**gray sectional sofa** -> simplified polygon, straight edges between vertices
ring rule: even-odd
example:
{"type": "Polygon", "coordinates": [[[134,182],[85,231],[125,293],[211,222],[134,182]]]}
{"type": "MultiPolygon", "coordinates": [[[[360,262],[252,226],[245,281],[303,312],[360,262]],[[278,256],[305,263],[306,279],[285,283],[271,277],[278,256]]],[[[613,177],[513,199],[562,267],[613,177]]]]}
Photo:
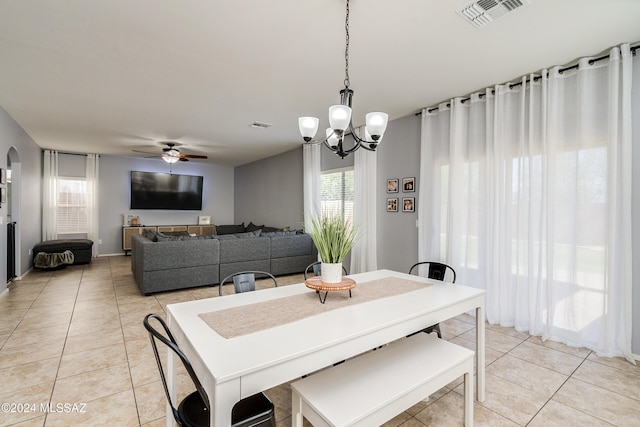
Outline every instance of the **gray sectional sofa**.
{"type": "Polygon", "coordinates": [[[309,234],[290,232],[276,232],[262,233],[258,230],[253,232],[210,236],[167,236],[154,232],[132,236],[131,266],[134,277],[143,294],[147,295],[158,292],[217,284],[230,274],[241,271],[250,270],[266,271],[276,275],[283,275],[303,272],[306,266],[317,260],[317,251],[309,234]]]}

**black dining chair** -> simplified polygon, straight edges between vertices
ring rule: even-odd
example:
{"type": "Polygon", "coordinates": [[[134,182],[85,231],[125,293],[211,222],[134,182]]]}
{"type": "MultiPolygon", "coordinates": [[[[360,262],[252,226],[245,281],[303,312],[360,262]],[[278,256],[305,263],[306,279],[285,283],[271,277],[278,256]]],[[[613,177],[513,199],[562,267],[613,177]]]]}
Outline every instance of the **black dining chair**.
{"type": "MultiPolygon", "coordinates": [[[[414,270],[419,271],[419,266],[423,265],[427,265],[427,277],[435,280],[444,281],[448,281],[455,284],[456,277],[456,273],[454,269],[448,265],[443,263],[427,261],[424,261],[413,264],[409,270],[409,274],[412,274],[414,270]]],[[[435,331],[440,339],[442,335],[439,323],[426,328],[419,332],[431,333],[435,331]]]]}
{"type": "MultiPolygon", "coordinates": [[[[165,392],[166,397],[171,407],[175,421],[179,426],[190,427],[206,427],[210,426],[209,402],[208,397],[185,354],[179,348],[167,325],[162,318],[155,314],[148,314],[143,321],[144,326],[149,333],[152,347],[159,370],[165,392]],[[163,366],[158,351],[157,340],[164,344],[179,357],[197,390],[187,396],[175,407],[170,395],[163,366]],[[162,327],[163,333],[151,325],[151,320],[155,320],[162,327]]],[[[274,405],[264,393],[259,393],[238,401],[232,410],[232,427],[265,426],[276,427],[274,405]]]]}
{"type": "Polygon", "coordinates": [[[219,295],[222,296],[222,289],[224,284],[231,279],[233,280],[235,293],[255,291],[256,275],[259,277],[264,276],[263,278],[272,280],[274,284],[274,288],[278,286],[276,278],[270,273],[262,271],[243,271],[241,272],[233,273],[222,280],[219,285],[219,295]]]}
{"type": "MultiPolygon", "coordinates": [[[[321,261],[317,261],[307,266],[304,272],[304,280],[306,280],[307,279],[309,274],[313,271],[313,276],[320,276],[321,274],[321,261]]],[[[344,274],[344,275],[348,275],[348,272],[344,265],[342,267],[344,274]]]]}

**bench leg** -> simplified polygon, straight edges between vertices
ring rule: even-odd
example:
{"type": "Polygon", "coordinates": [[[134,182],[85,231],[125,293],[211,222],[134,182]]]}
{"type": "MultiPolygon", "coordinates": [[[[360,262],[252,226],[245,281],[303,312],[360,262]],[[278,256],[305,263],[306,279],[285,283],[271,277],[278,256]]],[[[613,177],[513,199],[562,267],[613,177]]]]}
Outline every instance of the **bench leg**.
{"type": "Polygon", "coordinates": [[[474,382],[472,373],[468,372],[464,374],[464,423],[465,427],[473,427],[473,409],[474,403],[473,388],[474,382]]]}
{"type": "Polygon", "coordinates": [[[300,395],[292,388],[292,427],[303,427],[302,403],[300,395]]]}

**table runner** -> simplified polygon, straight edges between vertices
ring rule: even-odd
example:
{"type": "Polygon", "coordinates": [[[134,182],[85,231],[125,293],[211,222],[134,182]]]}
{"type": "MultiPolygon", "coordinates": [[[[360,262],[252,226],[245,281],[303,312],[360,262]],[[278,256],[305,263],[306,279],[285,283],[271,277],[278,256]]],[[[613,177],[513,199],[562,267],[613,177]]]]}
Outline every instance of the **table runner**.
{"type": "Polygon", "coordinates": [[[311,290],[306,293],[284,297],[262,302],[205,313],[199,315],[215,332],[227,339],[249,334],[290,323],[323,313],[331,310],[419,290],[432,285],[428,283],[394,277],[388,277],[356,284],[350,299],[348,291],[330,293],[325,304],[321,304],[316,293],[311,290]]]}

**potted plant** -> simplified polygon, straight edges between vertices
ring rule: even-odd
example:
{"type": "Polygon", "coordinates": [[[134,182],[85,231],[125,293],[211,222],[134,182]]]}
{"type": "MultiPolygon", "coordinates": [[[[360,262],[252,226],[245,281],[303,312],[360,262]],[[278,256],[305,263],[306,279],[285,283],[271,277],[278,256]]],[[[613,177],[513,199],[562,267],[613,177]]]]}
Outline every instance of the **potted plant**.
{"type": "Polygon", "coordinates": [[[311,228],[308,232],[317,248],[321,261],[321,280],[325,283],[340,283],[342,280],[342,264],[345,257],[353,247],[359,235],[351,222],[343,220],[340,214],[333,212],[324,212],[320,218],[313,218],[311,222],[311,228]]]}

